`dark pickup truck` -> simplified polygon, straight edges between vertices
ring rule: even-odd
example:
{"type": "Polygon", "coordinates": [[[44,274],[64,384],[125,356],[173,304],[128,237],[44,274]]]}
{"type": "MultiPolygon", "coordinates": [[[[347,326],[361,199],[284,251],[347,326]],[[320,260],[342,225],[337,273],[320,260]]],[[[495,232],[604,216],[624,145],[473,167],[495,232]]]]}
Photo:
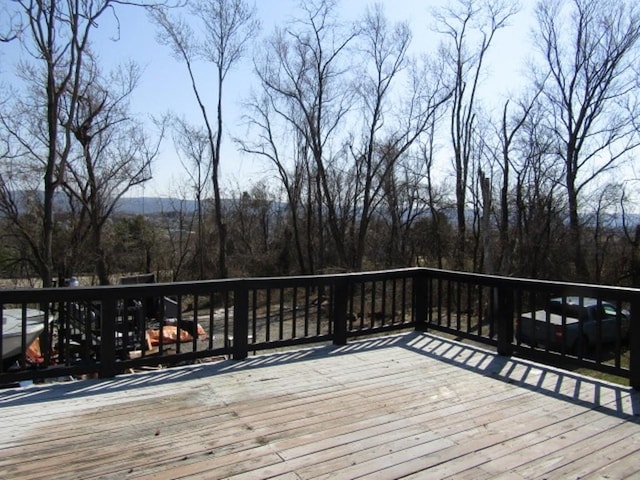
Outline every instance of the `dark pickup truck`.
{"type": "Polygon", "coordinates": [[[546,345],[550,350],[574,352],[585,351],[597,344],[614,343],[619,339],[622,343],[628,339],[630,323],[630,314],[624,310],[618,311],[615,306],[610,303],[591,298],[568,297],[564,298],[552,298],[545,309],[521,314],[516,327],[516,338],[519,342],[533,346],[546,345]]]}

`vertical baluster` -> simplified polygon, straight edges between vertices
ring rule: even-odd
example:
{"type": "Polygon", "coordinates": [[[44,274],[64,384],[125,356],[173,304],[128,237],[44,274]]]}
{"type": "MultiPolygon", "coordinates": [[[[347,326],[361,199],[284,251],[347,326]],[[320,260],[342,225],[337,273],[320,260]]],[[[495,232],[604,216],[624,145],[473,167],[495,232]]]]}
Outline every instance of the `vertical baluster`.
{"type": "Polygon", "coordinates": [[[297,322],[297,287],[294,285],[292,293],[291,308],[292,316],[291,314],[292,330],[292,338],[296,338],[297,334],[296,324],[297,322]]]}
{"type": "Polygon", "coordinates": [[[348,297],[347,293],[348,285],[347,277],[338,277],[334,285],[333,292],[332,313],[334,338],[333,339],[334,345],[345,345],[347,342],[347,330],[346,321],[347,303],[348,297]]]}
{"type": "Polygon", "coordinates": [[[115,364],[116,359],[115,352],[115,325],[117,313],[117,299],[113,297],[111,298],[103,299],[101,303],[101,321],[100,336],[101,340],[100,349],[100,355],[99,374],[100,378],[110,378],[114,377],[116,373],[115,364]]]}
{"type": "Polygon", "coordinates": [[[234,307],[233,330],[233,345],[232,352],[234,360],[240,360],[245,359],[248,355],[248,319],[249,293],[245,283],[241,281],[234,291],[234,307]]]}

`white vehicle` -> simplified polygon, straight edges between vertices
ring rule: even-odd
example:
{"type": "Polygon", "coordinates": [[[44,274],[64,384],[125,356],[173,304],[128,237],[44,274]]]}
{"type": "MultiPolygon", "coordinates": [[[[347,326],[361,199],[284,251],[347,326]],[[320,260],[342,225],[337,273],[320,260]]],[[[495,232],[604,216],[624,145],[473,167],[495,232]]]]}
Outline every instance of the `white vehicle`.
{"type": "MultiPolygon", "coordinates": [[[[2,312],[2,360],[23,354],[22,349],[22,309],[4,309],[2,312]]],[[[36,309],[26,309],[26,346],[28,347],[41,334],[44,329],[44,312],[36,309]]]]}

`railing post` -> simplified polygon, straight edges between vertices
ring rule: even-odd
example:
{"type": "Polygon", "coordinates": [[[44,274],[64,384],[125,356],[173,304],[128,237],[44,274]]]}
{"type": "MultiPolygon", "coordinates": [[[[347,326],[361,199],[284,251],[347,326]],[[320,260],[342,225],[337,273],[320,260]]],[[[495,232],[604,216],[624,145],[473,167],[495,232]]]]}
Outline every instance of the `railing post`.
{"type": "Polygon", "coordinates": [[[117,298],[109,298],[102,301],[101,307],[100,328],[100,355],[99,378],[113,378],[116,374],[115,364],[116,360],[115,349],[116,345],[115,336],[115,327],[117,312],[117,298]]]}
{"type": "Polygon", "coordinates": [[[499,355],[510,356],[513,354],[514,322],[514,305],[513,290],[500,286],[497,290],[497,331],[498,339],[497,350],[499,355]]]}
{"type": "Polygon", "coordinates": [[[242,360],[247,358],[248,354],[248,322],[249,316],[248,312],[249,304],[249,291],[243,281],[234,289],[234,301],[233,332],[232,357],[235,360],[242,360]]]}
{"type": "Polygon", "coordinates": [[[348,297],[348,287],[349,285],[347,277],[338,277],[334,283],[333,306],[332,314],[333,320],[333,345],[346,345],[347,341],[347,319],[348,297]]]}
{"type": "Polygon", "coordinates": [[[640,390],[640,299],[636,296],[631,303],[630,310],[630,329],[629,348],[630,352],[629,367],[629,382],[631,387],[636,390],[640,390]]]}
{"type": "Polygon", "coordinates": [[[426,332],[428,330],[427,311],[427,307],[430,301],[428,297],[428,280],[425,272],[420,271],[413,275],[412,287],[413,319],[416,331],[426,332]]]}

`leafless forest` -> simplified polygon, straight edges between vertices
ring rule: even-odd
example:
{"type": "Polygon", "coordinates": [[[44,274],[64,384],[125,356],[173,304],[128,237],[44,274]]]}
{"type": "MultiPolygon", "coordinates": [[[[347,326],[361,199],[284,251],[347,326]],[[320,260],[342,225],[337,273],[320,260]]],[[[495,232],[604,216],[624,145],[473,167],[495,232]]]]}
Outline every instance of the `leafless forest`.
{"type": "Polygon", "coordinates": [[[424,17],[423,25],[437,33],[438,45],[415,46],[408,24],[390,22],[383,7],[372,2],[354,23],[341,18],[341,3],[330,0],[302,0],[292,6],[290,21],[258,35],[260,20],[254,5],[244,0],[194,0],[185,5],[166,2],[111,0],[1,0],[0,49],[21,42],[24,54],[14,73],[21,83],[15,86],[3,77],[7,67],[0,67],[0,275],[9,278],[38,278],[44,287],[75,274],[106,285],[123,272],[156,272],[162,281],[354,271],[419,265],[516,276],[640,286],[640,234],[635,166],[640,147],[640,6],[633,0],[540,0],[536,4],[524,86],[496,108],[489,108],[479,92],[488,75],[487,57],[502,34],[507,39],[511,21],[522,13],[512,0],[453,0],[424,17]],[[192,88],[197,123],[174,114],[143,123],[129,105],[144,73],[134,62],[105,70],[91,40],[104,16],[119,16],[124,8],[145,8],[166,54],[178,60],[192,88]],[[175,170],[185,170],[187,179],[167,209],[152,215],[118,213],[118,201],[152,177],[161,142],[171,139],[176,148],[175,170]],[[242,98],[247,134],[238,139],[226,134],[226,110],[229,75],[242,61],[251,63],[254,87],[242,98]],[[271,174],[235,191],[222,187],[223,141],[264,164],[271,174]],[[203,78],[200,74],[203,63],[215,74],[203,78]]]}

